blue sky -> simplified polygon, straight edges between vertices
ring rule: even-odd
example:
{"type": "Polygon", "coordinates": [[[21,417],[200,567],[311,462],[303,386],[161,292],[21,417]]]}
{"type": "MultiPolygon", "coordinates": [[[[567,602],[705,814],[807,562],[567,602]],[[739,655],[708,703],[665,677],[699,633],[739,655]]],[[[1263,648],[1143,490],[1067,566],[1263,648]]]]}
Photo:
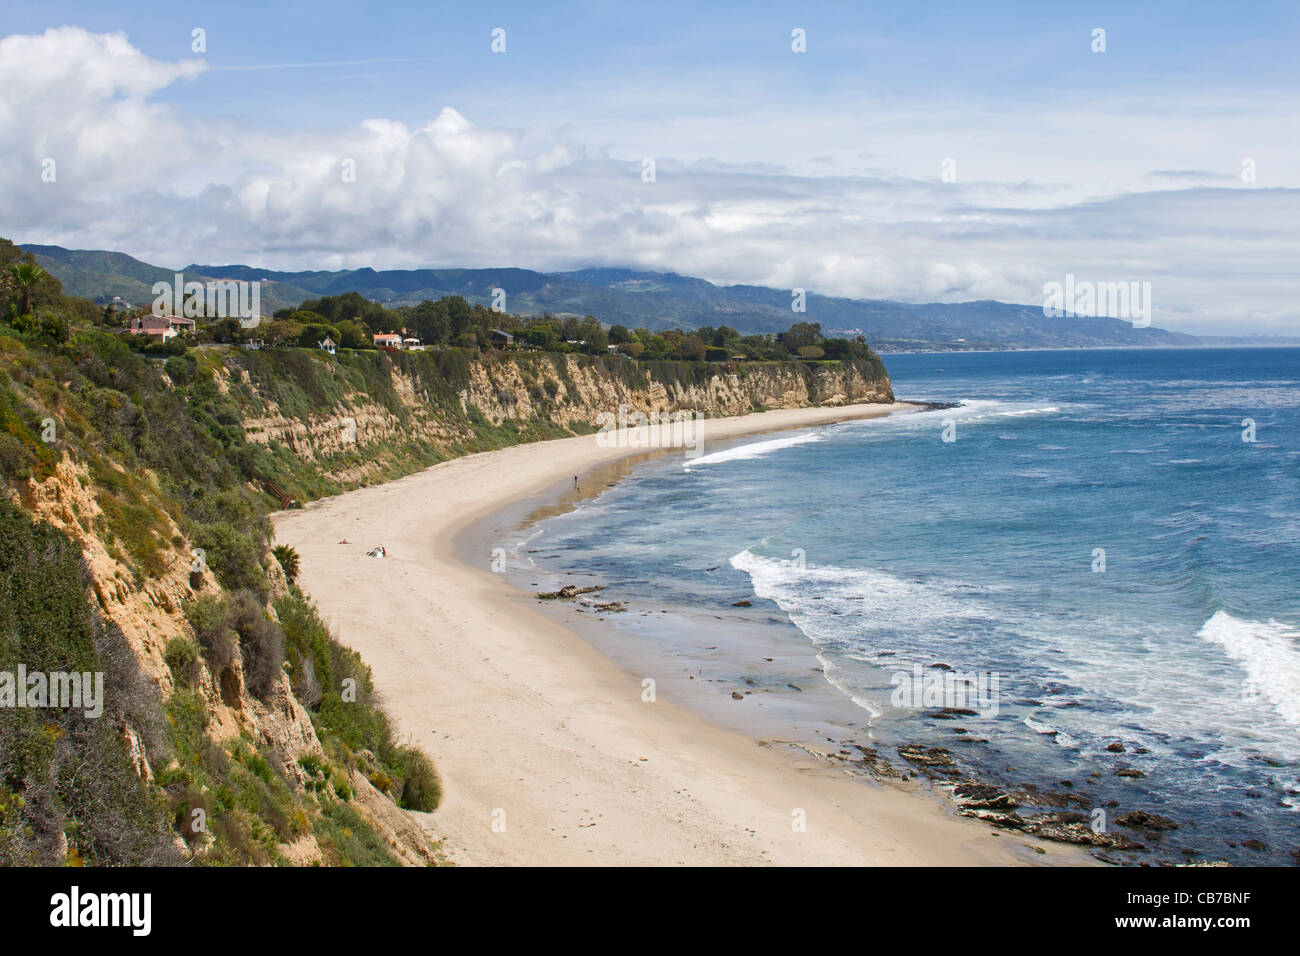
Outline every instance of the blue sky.
{"type": "Polygon", "coordinates": [[[1297,169],[1295,42],[1300,8],[1288,4],[1122,3],[1056,4],[658,4],[51,3],[8,9],[0,42],[0,79],[16,106],[0,115],[0,219],[17,240],[122,250],[163,265],[240,260],[284,268],[516,265],[543,269],[615,264],[681,271],[718,281],[806,287],[836,294],[947,302],[982,297],[1038,302],[1042,284],[1072,272],[1083,278],[1152,280],[1157,324],[1194,331],[1300,333],[1293,287],[1297,169]],[[47,158],[61,160],[59,182],[38,184],[28,173],[47,158]],[[350,158],[360,171],[354,183],[339,183],[336,167],[350,158]],[[791,52],[791,29],[807,31],[807,53],[791,52]],[[206,30],[206,54],[190,51],[192,28],[206,30]],[[506,29],[506,53],[489,50],[494,27],[506,29]],[[1095,27],[1106,30],[1106,52],[1091,50],[1095,27]],[[644,159],[655,159],[655,182],[642,181],[644,159]],[[952,159],[956,179],[941,179],[942,161],[952,159]]]}
{"type": "Polygon", "coordinates": [[[1141,100],[1166,97],[1171,105],[1238,94],[1279,95],[1297,91],[1297,73],[1284,67],[1294,57],[1300,6],[1293,4],[1133,3],[717,4],[515,4],[387,3],[372,5],[330,0],[310,3],[45,3],[9,9],[4,22],[10,33],[29,33],[68,23],[96,32],[124,31],[142,52],[162,60],[190,58],[190,31],[197,26],[207,30],[209,73],[200,81],[167,91],[158,98],[194,109],[234,115],[268,126],[349,123],[377,114],[416,123],[450,99],[486,123],[573,122],[611,87],[646,86],[661,89],[660,119],[686,107],[676,93],[706,89],[743,111],[754,97],[793,103],[820,97],[954,103],[998,110],[1031,103],[1069,104],[1099,96],[1141,100]],[[810,56],[789,56],[789,32],[795,25],[808,31],[810,56]],[[491,56],[488,37],[494,26],[507,29],[508,56],[491,56]],[[1090,30],[1107,29],[1108,52],[1100,58],[1090,51],[1090,30]],[[275,64],[340,64],[379,60],[403,61],[264,70],[275,64]]]}

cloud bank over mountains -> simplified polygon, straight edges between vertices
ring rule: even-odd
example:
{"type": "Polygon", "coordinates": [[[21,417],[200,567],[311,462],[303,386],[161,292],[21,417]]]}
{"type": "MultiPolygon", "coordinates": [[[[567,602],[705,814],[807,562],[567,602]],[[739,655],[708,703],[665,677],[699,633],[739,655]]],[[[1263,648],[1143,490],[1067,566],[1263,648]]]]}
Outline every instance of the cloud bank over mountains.
{"type": "MultiPolygon", "coordinates": [[[[984,299],[1038,303],[1045,284],[1071,273],[1086,281],[1151,281],[1156,325],[1196,333],[1298,333],[1294,283],[1300,191],[1260,170],[1256,183],[1242,182],[1240,151],[1225,145],[1215,157],[1198,145],[1183,163],[1117,176],[1103,161],[1089,174],[1089,123],[1058,147],[1067,158],[1057,181],[998,176],[988,155],[966,162],[957,146],[956,181],[941,180],[942,142],[917,148],[936,152],[930,170],[866,166],[861,174],[818,160],[820,142],[806,143],[807,162],[793,162],[782,128],[770,128],[771,151],[761,146],[761,110],[746,120],[753,159],[707,157],[678,138],[655,161],[652,183],[618,131],[601,140],[585,125],[499,126],[444,104],[419,124],[379,116],[339,128],[271,128],[238,119],[238,103],[223,117],[200,115],[159,95],[220,78],[202,59],[166,61],[142,53],[125,35],[62,26],[40,34],[0,38],[0,232],[15,241],[123,251],[155,263],[240,262],[279,269],[521,266],[545,271],[606,264],[686,273],[719,282],[807,288],[824,294],[921,302],[984,299]]],[[[1036,116],[1006,119],[1006,154],[1031,150],[1036,116]]],[[[1276,119],[1263,109],[1224,120],[1243,139],[1276,119]]],[[[1136,137],[1141,118],[1097,113],[1113,138],[1136,137]]],[[[881,128],[905,137],[897,118],[882,117],[881,128]]],[[[1165,136],[1176,142],[1179,125],[1167,122],[1165,136]]],[[[832,130],[830,116],[808,124],[832,130]]],[[[1190,115],[1188,129],[1206,122],[1190,115]]]]}

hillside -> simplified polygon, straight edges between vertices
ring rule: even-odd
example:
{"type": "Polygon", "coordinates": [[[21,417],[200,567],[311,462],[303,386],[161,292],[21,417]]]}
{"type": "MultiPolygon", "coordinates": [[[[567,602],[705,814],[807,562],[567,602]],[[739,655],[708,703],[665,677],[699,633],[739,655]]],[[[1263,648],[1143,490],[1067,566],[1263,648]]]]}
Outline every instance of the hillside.
{"type": "MultiPolygon", "coordinates": [[[[1185,346],[1198,344],[1196,337],[1155,328],[1135,328],[1128,322],[1110,318],[1046,318],[1040,307],[985,301],[950,304],[916,304],[807,295],[805,314],[791,313],[791,290],[744,285],[717,286],[700,278],[605,267],[550,274],[515,268],[485,269],[356,270],[280,272],[247,266],[191,264],[180,270],[193,279],[224,278],[263,281],[263,306],[266,313],[316,297],[354,291],[389,306],[460,294],[473,303],[490,305],[493,288],[505,289],[509,311],[522,314],[593,315],[605,323],[661,330],[725,325],[744,333],[782,331],[795,320],[817,322],[826,330],[860,330],[878,351],[924,348],[1029,348],[1117,346],[1185,346]]],[[[138,305],[152,300],[147,283],[173,277],[175,270],[151,266],[120,253],[77,251],[37,245],[24,246],[72,292],[103,303],[116,294],[138,305]]]]}
{"type": "MultiPolygon", "coordinates": [[[[55,280],[42,277],[31,300],[34,314],[21,315],[12,284],[0,289],[0,671],[104,673],[103,714],[0,706],[0,864],[430,865],[443,860],[436,836],[440,781],[426,754],[396,740],[363,660],[335,640],[295,581],[297,556],[273,544],[267,514],[274,509],[407,474],[447,458],[520,442],[593,432],[601,412],[692,410],[713,416],[767,408],[893,400],[880,359],[738,363],[636,362],[622,357],[451,349],[409,353],[201,345],[154,356],[136,351],[137,340],[96,327],[97,310],[63,294],[55,280]]],[[[356,561],[375,544],[356,529],[356,561]]]]}
{"type": "MultiPolygon", "coordinates": [[[[150,265],[123,253],[91,250],[69,250],[56,246],[33,245],[22,249],[33,254],[38,262],[60,281],[66,294],[89,299],[103,306],[116,296],[136,306],[147,305],[153,301],[152,284],[159,281],[173,282],[176,270],[150,265]]],[[[262,290],[262,306],[268,314],[276,309],[295,306],[314,294],[304,289],[275,282],[264,282],[262,290]]],[[[243,278],[243,274],[229,274],[216,267],[207,272],[192,266],[184,270],[187,281],[206,281],[243,278]]]]}

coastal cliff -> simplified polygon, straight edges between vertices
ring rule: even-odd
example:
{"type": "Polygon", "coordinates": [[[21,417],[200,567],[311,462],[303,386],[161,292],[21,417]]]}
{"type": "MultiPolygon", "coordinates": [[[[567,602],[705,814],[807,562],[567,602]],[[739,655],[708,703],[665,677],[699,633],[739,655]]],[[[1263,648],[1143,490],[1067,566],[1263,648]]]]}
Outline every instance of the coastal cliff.
{"type": "Polygon", "coordinates": [[[273,355],[237,351],[214,367],[224,389],[237,392],[245,409],[243,423],[248,441],[272,449],[279,448],[316,467],[311,481],[303,481],[298,468],[288,467],[274,480],[311,498],[316,487],[328,493],[389,478],[459,454],[528,440],[594,432],[600,416],[625,408],[632,413],[693,411],[707,417],[725,417],[763,410],[893,402],[892,385],[879,361],[732,363],[634,362],[622,358],[530,353],[497,354],[470,361],[457,352],[341,355],[337,360],[314,356],[296,370],[298,385],[309,385],[316,398],[305,401],[300,389],[289,389],[273,355]]]}
{"type": "MultiPolygon", "coordinates": [[[[38,664],[47,655],[51,672],[66,670],[65,654],[43,655],[42,636],[28,630],[20,597],[33,591],[71,606],[73,650],[106,675],[102,717],[90,721],[74,710],[58,713],[49,769],[52,792],[39,802],[34,785],[9,793],[0,784],[0,855],[6,864],[114,863],[178,865],[188,862],[223,864],[430,864],[438,861],[435,841],[419,818],[401,809],[402,792],[375,753],[344,740],[319,706],[324,696],[314,655],[294,652],[306,622],[324,636],[314,610],[270,554],[258,556],[267,585],[261,594],[223,586],[179,524],[162,510],[153,514],[159,525],[145,532],[158,544],[144,568],[139,549],[113,530],[120,498],[75,455],[64,450],[48,478],[12,485],[3,507],[5,599],[19,605],[6,656],[38,664]],[[79,785],[63,777],[84,755],[60,747],[81,737],[94,740],[93,772],[79,785]],[[22,539],[32,529],[44,547],[39,554],[22,539]],[[89,802],[110,811],[107,820],[83,809],[89,802]],[[52,553],[67,573],[61,578],[47,566],[52,553]]],[[[22,771],[23,727],[0,721],[7,769],[22,771]]],[[[353,706],[382,721],[360,661],[338,669],[362,684],[353,706]]],[[[138,507],[150,508],[158,489],[155,477],[148,476],[138,507]]],[[[323,657],[347,653],[327,646],[323,657]]]]}
{"type": "Polygon", "coordinates": [[[455,350],[403,353],[197,347],[161,360],[140,355],[115,336],[89,330],[60,345],[0,334],[0,653],[0,666],[106,674],[100,717],[65,708],[48,719],[35,710],[0,709],[0,863],[428,865],[443,860],[425,815],[439,803],[440,783],[426,755],[396,741],[364,661],[336,641],[294,579],[297,555],[272,545],[269,511],[382,481],[470,452],[594,431],[601,413],[693,411],[713,418],[767,409],[893,401],[880,360],[749,363],[636,362],[620,357],[455,350]]]}

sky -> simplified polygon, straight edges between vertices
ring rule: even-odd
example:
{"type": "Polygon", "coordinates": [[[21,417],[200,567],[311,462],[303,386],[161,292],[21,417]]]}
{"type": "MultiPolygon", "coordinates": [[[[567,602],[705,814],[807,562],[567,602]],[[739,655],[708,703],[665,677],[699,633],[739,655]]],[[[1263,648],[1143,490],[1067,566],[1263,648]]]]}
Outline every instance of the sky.
{"type": "Polygon", "coordinates": [[[242,263],[281,269],[624,266],[835,295],[933,303],[989,299],[1040,304],[1049,281],[1150,282],[1154,325],[1195,333],[1300,335],[1295,275],[1300,247],[1300,138],[1295,57],[1300,4],[1134,3],[715,4],[501,3],[15,3],[3,0],[0,45],[0,234],[19,242],[122,251],[159,266],[242,263]]]}

